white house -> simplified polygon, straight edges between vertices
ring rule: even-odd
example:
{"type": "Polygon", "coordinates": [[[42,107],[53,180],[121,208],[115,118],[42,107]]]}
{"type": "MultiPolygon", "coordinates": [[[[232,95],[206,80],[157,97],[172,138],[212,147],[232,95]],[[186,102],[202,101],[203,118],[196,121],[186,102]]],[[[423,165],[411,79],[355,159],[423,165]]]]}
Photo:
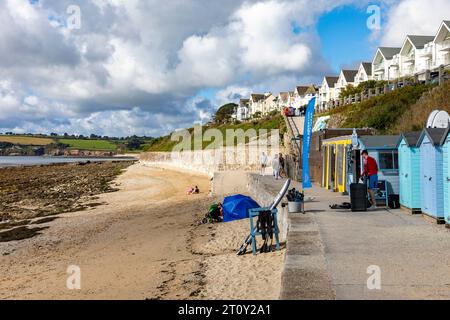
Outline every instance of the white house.
{"type": "Polygon", "coordinates": [[[239,105],[238,106],[236,110],[236,119],[239,121],[244,121],[249,119],[250,117],[250,110],[249,106],[250,100],[248,99],[240,99],[239,105]]]}
{"type": "Polygon", "coordinates": [[[263,106],[262,115],[266,115],[273,111],[277,109],[276,103],[277,97],[276,97],[271,93],[266,93],[265,96],[263,103],[263,106]]]}
{"type": "Polygon", "coordinates": [[[319,100],[318,98],[319,106],[319,111],[323,111],[327,109],[328,107],[329,102],[331,102],[334,98],[334,92],[336,84],[339,78],[340,77],[329,76],[327,76],[323,79],[321,87],[319,89],[319,100]]]}
{"type": "Polygon", "coordinates": [[[436,68],[442,65],[446,66],[448,69],[450,66],[450,21],[443,21],[434,39],[433,67],[436,68]]]}
{"type": "Polygon", "coordinates": [[[277,104],[278,110],[282,110],[286,107],[289,107],[289,92],[280,92],[277,98],[277,104]]]}
{"type": "Polygon", "coordinates": [[[263,106],[265,98],[265,95],[263,94],[256,94],[254,93],[250,95],[249,107],[250,109],[250,115],[252,116],[259,112],[260,113],[262,114],[263,112],[263,106]]]}
{"type": "Polygon", "coordinates": [[[335,100],[339,99],[340,93],[349,85],[355,85],[355,78],[358,72],[358,70],[342,70],[337,81],[334,92],[334,98],[335,100]]]}
{"type": "Polygon", "coordinates": [[[355,86],[357,86],[362,83],[367,81],[372,80],[372,63],[368,62],[362,62],[359,67],[358,71],[355,77],[354,82],[355,86]]]}
{"type": "Polygon", "coordinates": [[[372,75],[374,80],[384,80],[388,81],[394,78],[396,78],[399,76],[393,77],[391,74],[393,69],[395,73],[399,72],[394,70],[399,68],[399,55],[401,48],[387,47],[379,47],[372,62],[372,75]]]}
{"type": "Polygon", "coordinates": [[[315,97],[316,99],[316,104],[314,105],[318,106],[319,105],[319,101],[318,97],[319,93],[319,88],[315,85],[313,84],[309,86],[303,97],[302,106],[304,106],[308,105],[311,99],[315,97]]]}
{"type": "Polygon", "coordinates": [[[403,45],[400,51],[400,77],[408,77],[413,76],[417,73],[422,73],[422,76],[425,77],[424,70],[430,70],[432,66],[433,50],[433,42],[435,37],[431,36],[426,36],[408,35],[405,40],[403,45]]]}
{"type": "Polygon", "coordinates": [[[303,106],[304,104],[305,95],[308,90],[309,87],[307,86],[297,86],[294,91],[293,102],[292,100],[291,106],[295,108],[299,108],[303,106]]]}

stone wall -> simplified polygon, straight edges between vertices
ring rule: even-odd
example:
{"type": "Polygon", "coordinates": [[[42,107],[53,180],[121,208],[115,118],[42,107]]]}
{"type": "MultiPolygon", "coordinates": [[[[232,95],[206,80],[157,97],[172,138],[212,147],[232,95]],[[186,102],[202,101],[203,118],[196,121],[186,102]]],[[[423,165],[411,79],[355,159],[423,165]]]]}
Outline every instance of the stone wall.
{"type": "Polygon", "coordinates": [[[189,151],[179,152],[153,152],[141,153],[140,158],[141,162],[148,164],[170,167],[206,174],[212,177],[218,172],[235,171],[254,172],[258,172],[260,168],[260,156],[262,152],[268,153],[269,166],[274,155],[281,151],[277,148],[272,148],[253,146],[241,146],[243,147],[225,148],[210,150],[189,151]]]}

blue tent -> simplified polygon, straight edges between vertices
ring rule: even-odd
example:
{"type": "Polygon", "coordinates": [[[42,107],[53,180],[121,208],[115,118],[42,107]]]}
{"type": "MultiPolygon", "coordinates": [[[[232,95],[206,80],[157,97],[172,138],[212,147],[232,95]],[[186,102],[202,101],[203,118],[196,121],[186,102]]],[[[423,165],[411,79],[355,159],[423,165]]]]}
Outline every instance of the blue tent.
{"type": "Polygon", "coordinates": [[[251,209],[260,208],[260,206],[251,198],[240,194],[232,196],[225,198],[223,204],[223,221],[228,222],[238,220],[245,219],[249,217],[248,211],[251,209]]]}

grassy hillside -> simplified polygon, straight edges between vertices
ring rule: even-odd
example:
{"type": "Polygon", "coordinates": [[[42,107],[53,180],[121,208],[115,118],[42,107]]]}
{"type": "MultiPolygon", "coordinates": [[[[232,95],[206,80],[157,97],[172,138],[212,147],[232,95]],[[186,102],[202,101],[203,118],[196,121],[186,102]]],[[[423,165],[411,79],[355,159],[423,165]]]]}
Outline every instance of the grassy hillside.
{"type": "Polygon", "coordinates": [[[93,140],[71,139],[59,139],[58,142],[67,145],[72,149],[93,150],[111,151],[115,151],[117,148],[116,144],[106,140],[93,140]]]}
{"type": "MultiPolygon", "coordinates": [[[[328,113],[331,117],[329,125],[334,128],[359,128],[370,127],[376,129],[381,134],[396,134],[403,130],[410,131],[424,126],[429,113],[419,109],[423,103],[418,106],[418,102],[422,96],[427,96],[429,92],[433,89],[433,95],[449,90],[448,83],[446,85],[438,88],[423,84],[414,86],[404,87],[384,95],[376,97],[358,104],[345,106],[333,110],[328,113]],[[409,121],[408,114],[415,118],[414,124],[409,121]],[[400,122],[402,124],[400,130],[400,122]]],[[[442,105],[429,101],[430,109],[442,107],[442,105]]]]}
{"type": "Polygon", "coordinates": [[[0,135],[0,142],[5,142],[14,144],[19,145],[41,146],[43,146],[51,144],[55,142],[53,139],[47,138],[32,137],[24,136],[14,136],[0,135]]]}
{"type": "Polygon", "coordinates": [[[444,110],[450,113],[450,80],[441,86],[433,88],[430,92],[426,92],[419,100],[408,108],[398,120],[395,124],[391,126],[391,132],[417,131],[422,129],[430,113],[436,109],[444,110]]]}
{"type": "MultiPolygon", "coordinates": [[[[259,130],[264,129],[270,130],[273,129],[280,129],[280,134],[284,134],[286,131],[285,123],[283,117],[277,113],[269,117],[259,120],[254,120],[249,122],[236,124],[226,124],[217,126],[205,127],[202,128],[203,132],[209,129],[216,129],[220,131],[226,141],[226,130],[230,129],[235,130],[241,129],[245,131],[251,129],[255,129],[259,135],[259,130]]],[[[179,143],[176,141],[171,141],[171,135],[161,137],[153,140],[144,147],[144,151],[155,152],[169,152],[173,150],[174,146],[179,143]]],[[[203,141],[203,148],[205,148],[214,142],[203,141]]],[[[192,135],[193,128],[187,129],[192,135]]]]}

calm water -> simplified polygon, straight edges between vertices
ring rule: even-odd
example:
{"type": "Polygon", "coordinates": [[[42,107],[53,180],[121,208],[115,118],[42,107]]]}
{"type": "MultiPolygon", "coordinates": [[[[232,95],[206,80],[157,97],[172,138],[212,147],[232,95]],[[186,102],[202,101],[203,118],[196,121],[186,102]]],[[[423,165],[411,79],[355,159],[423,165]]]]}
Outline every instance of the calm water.
{"type": "Polygon", "coordinates": [[[86,161],[97,162],[110,161],[112,160],[117,161],[121,161],[136,160],[136,158],[128,157],[122,157],[100,158],[85,158],[79,157],[75,158],[71,157],[49,157],[41,156],[43,157],[35,156],[0,156],[0,167],[19,166],[47,165],[57,163],[67,163],[88,162],[86,161]]]}

